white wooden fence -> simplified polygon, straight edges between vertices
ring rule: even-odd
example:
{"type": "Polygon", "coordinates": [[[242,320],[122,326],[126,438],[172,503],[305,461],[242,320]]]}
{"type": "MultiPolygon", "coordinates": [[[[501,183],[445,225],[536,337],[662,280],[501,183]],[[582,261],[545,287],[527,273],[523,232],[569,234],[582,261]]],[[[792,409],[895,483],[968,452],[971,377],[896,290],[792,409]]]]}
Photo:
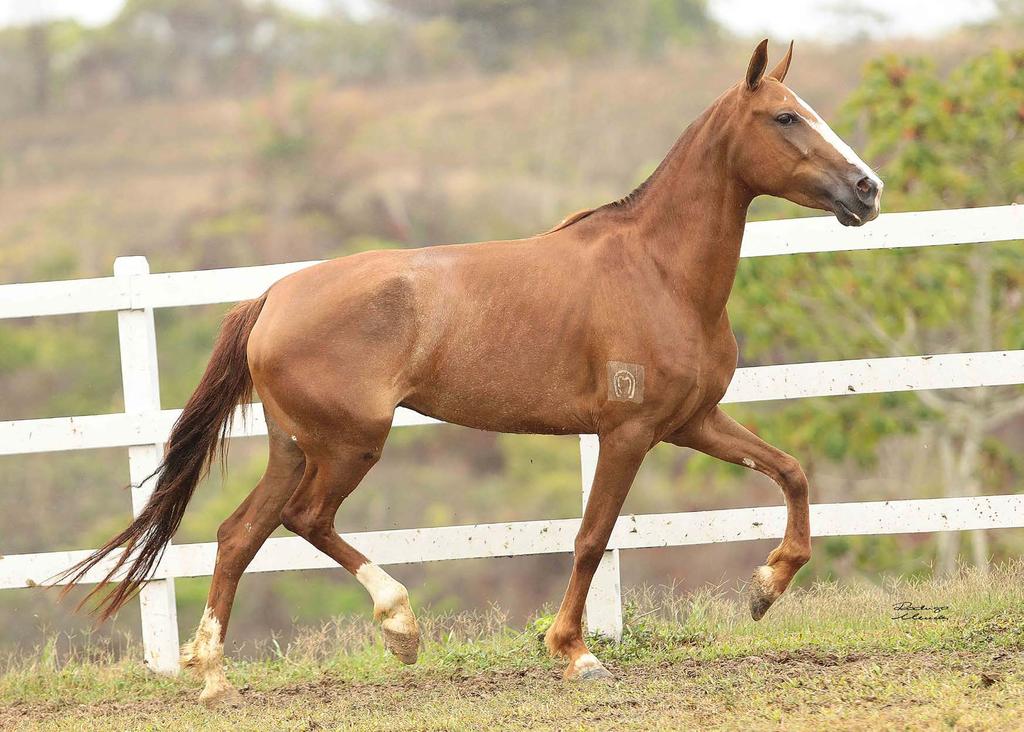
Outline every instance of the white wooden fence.
{"type": "MultiPolygon", "coordinates": [[[[144,257],[126,257],[116,260],[113,277],[0,286],[0,319],[106,311],[117,311],[125,413],[0,422],[0,455],[127,446],[131,481],[135,484],[157,466],[163,445],[180,410],[160,409],[153,308],[229,302],[256,297],[278,278],[316,262],[151,275],[144,257]]],[[[1024,350],[868,359],[739,369],[723,402],[744,402],[862,393],[986,386],[1024,383],[1024,350]]],[[[991,242],[1024,239],[1024,206],[997,207],[884,215],[864,229],[842,228],[830,217],[748,224],[742,251],[743,257],[991,242]]],[[[619,638],[622,625],[618,553],[624,549],[777,538],[785,531],[785,510],[782,506],[620,517],[587,601],[589,629],[619,638]]],[[[379,564],[571,552],[579,518],[356,533],[344,537],[379,564]]],[[[814,535],[880,534],[1024,527],[1024,495],[812,505],[814,535]]],[[[141,611],[146,661],[152,669],[173,674],[178,669],[178,635],[173,578],[211,575],[216,549],[215,543],[172,545],[142,593],[141,611]]],[[[86,556],[90,550],[4,555],[0,545],[0,589],[33,587],[86,556]]],[[[335,567],[334,562],[297,537],[269,539],[247,571],[258,572],[335,567]]],[[[585,504],[597,461],[597,437],[581,434],[582,493],[585,504]]],[[[266,434],[262,409],[255,404],[247,419],[236,421],[232,437],[266,434]]],[[[399,408],[394,426],[434,424],[436,420],[399,408]]],[[[153,481],[132,491],[133,510],[138,511],[146,500],[153,481]]],[[[93,583],[103,575],[116,555],[86,576],[93,583]]]]}

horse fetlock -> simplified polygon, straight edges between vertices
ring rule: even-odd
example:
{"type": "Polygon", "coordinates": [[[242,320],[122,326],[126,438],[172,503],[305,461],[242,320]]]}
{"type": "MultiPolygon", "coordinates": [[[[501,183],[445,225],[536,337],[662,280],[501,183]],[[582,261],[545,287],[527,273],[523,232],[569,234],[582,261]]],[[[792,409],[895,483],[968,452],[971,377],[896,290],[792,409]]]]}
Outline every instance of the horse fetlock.
{"type": "Polygon", "coordinates": [[[792,568],[793,573],[808,562],[811,556],[810,546],[802,547],[793,546],[784,542],[769,553],[766,562],[768,566],[774,567],[779,564],[787,565],[792,568]]]}
{"type": "Polygon", "coordinates": [[[412,615],[411,606],[408,593],[405,587],[397,582],[392,585],[386,585],[382,588],[377,589],[378,594],[373,597],[374,603],[373,614],[375,621],[382,622],[388,618],[396,616],[404,610],[412,615]]]}
{"type": "Polygon", "coordinates": [[[374,618],[381,623],[387,648],[405,664],[413,664],[417,661],[420,635],[417,622],[411,608],[407,589],[378,566],[370,562],[366,562],[359,567],[355,574],[357,580],[367,589],[374,603],[374,618]]]}
{"type": "Polygon", "coordinates": [[[552,656],[557,657],[572,657],[572,650],[575,645],[583,643],[579,633],[568,633],[559,629],[557,623],[549,628],[544,637],[545,645],[552,656]]]}
{"type": "Polygon", "coordinates": [[[565,678],[574,678],[581,672],[589,670],[591,659],[599,665],[596,658],[592,655],[583,640],[582,634],[579,627],[562,627],[557,621],[550,627],[545,636],[545,644],[549,652],[553,657],[570,659],[570,663],[564,674],[565,678]],[[575,665],[580,659],[584,659],[580,668],[576,670],[575,665]]]}
{"type": "Polygon", "coordinates": [[[204,687],[199,698],[202,703],[208,706],[223,704],[237,705],[241,703],[241,695],[227,679],[223,666],[222,626],[211,608],[207,606],[193,639],[182,646],[180,659],[182,666],[193,671],[204,680],[204,687]]]}

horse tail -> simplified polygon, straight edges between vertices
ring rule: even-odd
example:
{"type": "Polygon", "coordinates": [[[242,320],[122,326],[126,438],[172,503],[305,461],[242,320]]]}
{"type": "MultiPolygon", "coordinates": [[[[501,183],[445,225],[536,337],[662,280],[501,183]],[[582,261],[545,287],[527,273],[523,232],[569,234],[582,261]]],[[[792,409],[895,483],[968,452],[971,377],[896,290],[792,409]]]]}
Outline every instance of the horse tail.
{"type": "Polygon", "coordinates": [[[222,461],[227,451],[226,436],[230,429],[237,404],[249,404],[253,388],[247,357],[247,341],[267,297],[238,304],[225,317],[210,360],[197,388],[188,401],[171,431],[162,463],[143,483],[158,475],[156,485],[145,507],[128,527],[82,561],[57,576],[57,581],[67,581],[62,597],[102,560],[119,548],[124,550],[104,579],[78,604],[78,609],[104,588],[127,565],[116,586],[97,604],[101,622],[109,618],[141,589],[162,556],[167,543],[176,532],[197,484],[208,472],[220,446],[222,461]]]}

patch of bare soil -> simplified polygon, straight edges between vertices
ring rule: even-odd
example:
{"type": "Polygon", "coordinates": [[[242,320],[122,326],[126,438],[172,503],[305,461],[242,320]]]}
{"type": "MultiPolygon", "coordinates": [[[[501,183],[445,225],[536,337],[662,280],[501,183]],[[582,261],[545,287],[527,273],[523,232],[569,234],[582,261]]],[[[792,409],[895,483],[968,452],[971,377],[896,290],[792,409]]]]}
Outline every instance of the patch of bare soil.
{"type": "MultiPolygon", "coordinates": [[[[236,725],[216,728],[250,729],[258,719],[277,720],[265,729],[338,729],[365,724],[384,717],[393,720],[394,728],[421,729],[472,728],[472,720],[432,724],[422,710],[486,710],[479,722],[503,729],[543,729],[564,726],[601,729],[683,729],[695,724],[707,729],[726,729],[741,719],[744,729],[779,729],[780,720],[795,720],[781,729],[805,729],[798,720],[815,716],[828,706],[859,709],[883,729],[907,710],[924,709],[927,703],[908,695],[875,691],[891,679],[907,684],[930,677],[967,679],[968,686],[983,693],[1018,672],[1024,654],[1013,652],[975,653],[926,652],[899,654],[834,654],[811,651],[788,651],[703,662],[694,660],[653,664],[608,665],[616,681],[600,688],[562,681],[558,672],[546,669],[448,673],[433,671],[396,676],[394,680],[377,683],[353,681],[327,674],[313,681],[260,690],[242,687],[243,709],[226,711],[217,719],[228,726],[232,714],[239,715],[236,725]]],[[[0,729],[69,728],[92,728],[87,720],[95,720],[95,728],[160,728],[170,720],[191,720],[196,713],[198,689],[149,700],[75,704],[58,701],[17,703],[0,710],[0,729]]],[[[927,723],[903,725],[910,729],[927,729],[927,723]]],[[[855,729],[838,720],[833,729],[855,729]]]]}

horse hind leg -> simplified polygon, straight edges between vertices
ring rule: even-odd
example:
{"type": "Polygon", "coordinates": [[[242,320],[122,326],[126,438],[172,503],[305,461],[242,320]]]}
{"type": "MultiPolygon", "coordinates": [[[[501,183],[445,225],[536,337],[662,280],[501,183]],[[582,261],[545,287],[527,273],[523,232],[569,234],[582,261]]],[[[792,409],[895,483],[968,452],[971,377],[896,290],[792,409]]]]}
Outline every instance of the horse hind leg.
{"type": "Polygon", "coordinates": [[[348,434],[332,442],[326,455],[309,458],[301,483],[284,506],[280,517],[286,528],[309,541],[312,545],[335,560],[360,582],[372,597],[374,619],[380,622],[387,648],[406,665],[417,661],[420,635],[418,624],[411,608],[407,589],[338,535],[334,527],[335,515],[342,502],[355,488],[378,459],[391,422],[389,417],[376,428],[371,427],[353,435],[350,427],[348,434]]]}
{"type": "Polygon", "coordinates": [[[240,703],[240,695],[227,679],[223,666],[223,648],[230,614],[237,587],[242,574],[264,542],[280,524],[280,511],[300,482],[305,462],[303,454],[268,417],[269,457],[266,472],[254,490],[217,530],[218,548],[214,572],[204,613],[193,639],[182,647],[182,664],[200,675],[205,682],[199,700],[209,706],[223,702],[235,704],[240,703]]]}

